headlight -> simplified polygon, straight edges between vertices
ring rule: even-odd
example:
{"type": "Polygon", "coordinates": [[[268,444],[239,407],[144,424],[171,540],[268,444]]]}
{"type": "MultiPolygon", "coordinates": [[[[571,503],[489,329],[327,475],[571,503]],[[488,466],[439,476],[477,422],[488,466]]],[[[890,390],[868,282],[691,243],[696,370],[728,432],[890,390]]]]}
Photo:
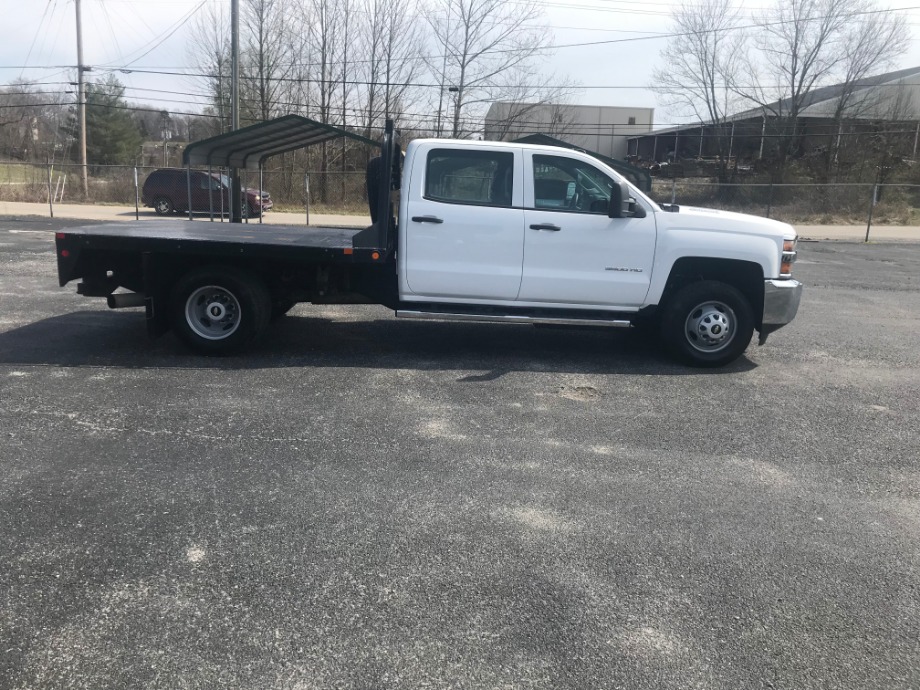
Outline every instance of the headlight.
{"type": "Polygon", "coordinates": [[[781,259],[780,278],[791,278],[792,274],[793,265],[797,257],[796,245],[797,247],[797,238],[790,240],[784,240],[783,245],[783,249],[781,259]]]}

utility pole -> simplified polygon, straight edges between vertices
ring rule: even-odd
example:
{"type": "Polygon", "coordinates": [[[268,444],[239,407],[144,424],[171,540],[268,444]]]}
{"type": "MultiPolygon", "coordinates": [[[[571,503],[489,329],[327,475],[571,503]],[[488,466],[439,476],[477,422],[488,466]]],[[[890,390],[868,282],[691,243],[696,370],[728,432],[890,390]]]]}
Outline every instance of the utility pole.
{"type": "Polygon", "coordinates": [[[454,103],[453,131],[452,136],[455,139],[459,137],[460,119],[460,101],[462,93],[461,88],[454,86],[450,86],[448,91],[455,94],[454,103]]]}
{"type": "Polygon", "coordinates": [[[447,18],[444,43],[444,54],[442,57],[442,66],[440,86],[439,99],[435,137],[441,137],[442,115],[444,95],[444,90],[446,78],[446,67],[450,37],[450,19],[451,5],[449,2],[447,10],[447,18]]]}
{"type": "MultiPolygon", "coordinates": [[[[239,119],[240,115],[239,104],[239,0],[231,0],[231,131],[236,131],[240,124],[239,119]]],[[[229,219],[232,223],[242,223],[241,185],[239,171],[232,166],[229,170],[231,185],[231,204],[229,219]]]]}
{"type": "Polygon", "coordinates": [[[83,63],[81,0],[75,0],[77,44],[78,98],[79,140],[81,159],[81,172],[84,197],[88,197],[87,139],[86,132],[86,97],[84,77],[85,68],[83,63]]]}

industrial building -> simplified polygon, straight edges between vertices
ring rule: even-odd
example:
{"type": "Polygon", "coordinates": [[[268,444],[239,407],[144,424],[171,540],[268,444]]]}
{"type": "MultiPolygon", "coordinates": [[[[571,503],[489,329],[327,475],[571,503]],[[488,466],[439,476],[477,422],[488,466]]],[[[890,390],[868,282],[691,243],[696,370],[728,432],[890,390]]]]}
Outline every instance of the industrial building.
{"type": "Polygon", "coordinates": [[[485,117],[484,140],[505,141],[517,140],[530,135],[545,135],[561,139],[576,147],[590,150],[614,159],[626,160],[628,139],[652,130],[655,109],[631,107],[524,103],[501,101],[492,104],[485,117]]]}
{"type": "MultiPolygon", "coordinates": [[[[843,138],[862,133],[872,134],[880,129],[891,133],[893,123],[902,134],[900,155],[916,158],[918,139],[920,135],[920,66],[874,76],[849,84],[838,84],[815,89],[806,94],[797,119],[797,142],[793,155],[804,155],[828,147],[839,147],[843,138]]],[[[718,138],[721,137],[729,158],[752,161],[771,156],[771,143],[789,127],[790,99],[783,99],[735,114],[719,127],[710,123],[687,124],[628,136],[628,154],[631,161],[656,162],[705,158],[717,155],[718,138]]]]}

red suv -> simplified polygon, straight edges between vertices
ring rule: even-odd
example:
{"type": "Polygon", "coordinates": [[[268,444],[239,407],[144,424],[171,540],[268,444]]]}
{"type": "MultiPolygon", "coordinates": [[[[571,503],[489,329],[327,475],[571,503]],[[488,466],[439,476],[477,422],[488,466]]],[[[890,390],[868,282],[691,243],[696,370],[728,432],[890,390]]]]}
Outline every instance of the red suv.
{"type": "MultiPolygon", "coordinates": [[[[153,209],[160,215],[168,215],[174,212],[187,213],[189,209],[189,196],[187,170],[180,168],[165,168],[153,171],[144,182],[142,193],[142,204],[153,209]]],[[[225,175],[203,171],[191,170],[191,208],[193,213],[227,213],[229,206],[229,178],[225,175]]],[[[273,203],[268,192],[263,190],[260,198],[258,189],[243,188],[242,192],[244,200],[242,212],[244,217],[251,216],[255,217],[272,208],[273,203]]]]}

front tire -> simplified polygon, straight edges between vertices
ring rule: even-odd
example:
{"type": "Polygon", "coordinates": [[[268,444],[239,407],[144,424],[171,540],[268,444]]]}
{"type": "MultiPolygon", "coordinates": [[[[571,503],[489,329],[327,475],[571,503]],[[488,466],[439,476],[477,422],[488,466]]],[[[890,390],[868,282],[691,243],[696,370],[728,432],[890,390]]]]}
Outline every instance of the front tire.
{"type": "Polygon", "coordinates": [[[661,322],[661,334],[667,346],[678,359],[692,366],[703,367],[716,367],[723,366],[735,360],[745,351],[751,340],[754,328],[753,311],[747,298],[733,286],[717,281],[706,280],[689,284],[679,289],[665,306],[661,322]]]}
{"type": "Polygon", "coordinates": [[[248,272],[231,267],[214,266],[194,269],[181,278],[174,287],[171,298],[171,314],[173,327],[177,335],[194,350],[206,355],[221,355],[239,352],[254,343],[266,331],[271,313],[272,305],[269,291],[262,281],[248,272]]]}

